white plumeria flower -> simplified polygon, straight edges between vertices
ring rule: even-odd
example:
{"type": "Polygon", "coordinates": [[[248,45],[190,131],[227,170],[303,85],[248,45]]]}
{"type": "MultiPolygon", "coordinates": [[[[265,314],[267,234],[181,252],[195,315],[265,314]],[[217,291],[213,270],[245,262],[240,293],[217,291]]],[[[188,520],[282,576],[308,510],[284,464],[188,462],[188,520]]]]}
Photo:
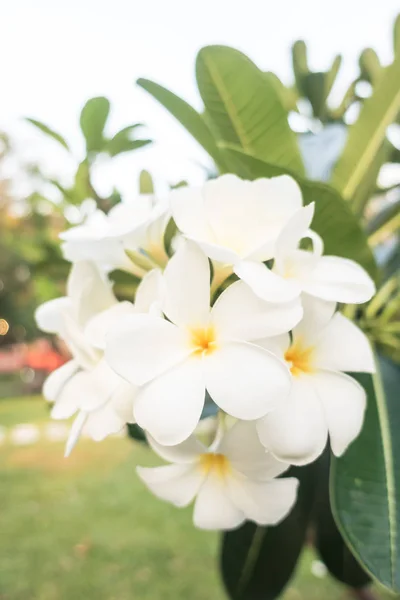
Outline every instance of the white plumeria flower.
{"type": "Polygon", "coordinates": [[[302,317],[302,308],[299,300],[283,305],[274,305],[263,302],[242,282],[235,282],[221,294],[214,306],[210,310],[210,275],[209,260],[193,242],[185,241],[171,259],[164,273],[164,291],[163,312],[169,320],[149,315],[128,315],[107,336],[106,357],[111,367],[120,375],[134,384],[142,386],[135,401],[134,412],[138,424],[150,433],[160,444],[173,445],[180,443],[194,431],[203,410],[206,389],[217,405],[230,415],[242,419],[256,419],[271,410],[288,395],[290,387],[290,374],[285,364],[271,353],[249,342],[267,336],[290,330],[302,317]]]}
{"type": "Polygon", "coordinates": [[[371,278],[361,266],[351,260],[335,256],[323,256],[323,242],[319,235],[309,229],[314,215],[314,203],[296,211],[279,234],[276,241],[274,253],[275,260],[272,271],[261,263],[253,261],[244,261],[236,267],[235,272],[242,280],[246,281],[257,295],[264,299],[276,302],[284,302],[292,300],[297,297],[303,292],[330,301],[346,303],[362,303],[371,299],[375,292],[375,286],[371,278]],[[307,251],[299,248],[300,240],[308,238],[313,242],[313,251],[307,251]]]}
{"type": "Polygon", "coordinates": [[[268,179],[264,178],[253,181],[245,181],[234,175],[228,174],[206,182],[202,188],[180,188],[171,192],[170,200],[173,217],[178,227],[185,236],[198,244],[208,257],[224,265],[238,266],[244,261],[262,262],[273,258],[275,241],[283,227],[296,210],[302,207],[302,198],[301,191],[295,180],[286,175],[268,179]]]}
{"type": "Polygon", "coordinates": [[[139,287],[137,294],[138,304],[134,305],[129,302],[118,303],[111,290],[109,282],[105,280],[93,263],[81,262],[73,265],[67,285],[67,297],[57,299],[44,304],[37,309],[36,318],[38,325],[42,330],[59,335],[66,343],[73,357],[70,361],[52,373],[45,382],[43,392],[46,399],[54,404],[51,415],[55,419],[66,419],[77,413],[67,444],[66,455],[70,453],[83,429],[95,440],[100,440],[110,434],[119,432],[126,423],[133,421],[133,403],[137,389],[118,376],[103,359],[104,337],[106,332],[118,319],[121,315],[149,309],[154,303],[154,295],[158,289],[157,282],[162,274],[156,271],[149,273],[139,287]]]}
{"type": "Polygon", "coordinates": [[[254,424],[241,421],[225,433],[220,442],[207,449],[193,436],[177,446],[162,447],[150,438],[149,441],[154,450],[165,460],[174,464],[153,468],[136,467],[138,474],[150,490],[158,497],[180,507],[188,506],[196,497],[194,509],[194,524],[201,529],[216,530],[228,530],[238,527],[246,520],[251,520],[260,525],[275,525],[286,517],[295,503],[298,484],[298,480],[294,478],[273,479],[289,468],[287,464],[281,463],[265,451],[258,440],[254,424]]]}
{"type": "Polygon", "coordinates": [[[344,372],[374,372],[375,367],[373,354],[368,339],[357,326],[335,310],[336,304],[310,297],[303,297],[304,314],[303,320],[293,329],[292,340],[288,334],[262,341],[262,346],[269,349],[285,360],[290,368],[292,376],[292,390],[288,400],[273,412],[258,421],[257,428],[260,439],[268,451],[272,452],[278,459],[298,465],[310,463],[321,454],[325,447],[329,433],[332,452],[340,457],[361,431],[366,403],[365,389],[344,372]]]}
{"type": "Polygon", "coordinates": [[[309,230],[314,210],[313,205],[302,209],[302,192],[295,180],[288,176],[257,180],[252,182],[244,181],[233,175],[225,175],[206,183],[202,189],[181,188],[171,193],[171,207],[174,220],[186,237],[196,242],[210,258],[218,263],[216,270],[217,278],[229,275],[229,266],[238,277],[247,283],[258,296],[269,302],[287,302],[298,296],[304,291],[319,297],[340,302],[362,303],[370,299],[375,291],[374,284],[366,272],[353,261],[331,256],[322,257],[323,244],[319,236],[309,230]],[[314,252],[305,252],[297,248],[302,237],[311,237],[314,243],[314,252]],[[275,258],[274,268],[270,270],[263,262],[275,258]]]}
{"type": "Polygon", "coordinates": [[[170,217],[169,208],[162,202],[156,201],[152,195],[141,195],[130,201],[122,202],[113,207],[107,215],[98,209],[88,218],[84,224],[71,228],[59,235],[63,241],[62,248],[65,258],[72,262],[87,260],[95,262],[108,270],[117,268],[133,272],[139,276],[143,275],[143,269],[135,265],[127,256],[126,251],[140,252],[142,261],[154,266],[154,263],[164,265],[168,259],[164,246],[164,233],[170,217]]]}

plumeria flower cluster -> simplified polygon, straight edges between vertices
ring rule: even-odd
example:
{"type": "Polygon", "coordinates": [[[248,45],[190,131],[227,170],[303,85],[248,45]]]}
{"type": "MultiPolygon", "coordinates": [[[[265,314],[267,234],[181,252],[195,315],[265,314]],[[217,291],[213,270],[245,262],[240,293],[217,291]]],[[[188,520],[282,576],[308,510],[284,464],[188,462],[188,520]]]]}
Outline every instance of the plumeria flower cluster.
{"type": "Polygon", "coordinates": [[[323,240],[312,228],[314,204],[304,206],[300,188],[290,176],[244,181],[233,175],[224,175],[197,188],[185,187],[172,191],[166,203],[145,195],[114,208],[107,216],[98,210],[89,221],[62,234],[64,255],[73,263],[65,297],[51,301],[37,309],[37,322],[43,330],[57,334],[67,343],[73,359],[47,378],[43,395],[53,403],[52,417],[68,418],[76,413],[67,445],[67,455],[84,429],[96,441],[122,429],[126,423],[137,423],[146,433],[150,447],[169,465],[137,469],[139,477],[155,495],[180,507],[194,503],[194,524],[205,529],[233,529],[247,519],[262,525],[279,523],[296,503],[297,479],[280,476],[292,465],[304,465],[316,459],[324,450],[329,438],[333,454],[340,456],[361,431],[366,404],[365,391],[349,373],[374,371],[374,359],[368,340],[361,330],[338,310],[338,303],[362,304],[372,297],[376,288],[368,274],[355,261],[323,254],[323,240]],[[133,299],[117,300],[107,274],[118,267],[142,279],[133,299]],[[215,425],[213,439],[206,444],[199,424],[206,413],[215,425]],[[166,252],[165,234],[171,218],[177,227],[177,242],[166,252]]]}

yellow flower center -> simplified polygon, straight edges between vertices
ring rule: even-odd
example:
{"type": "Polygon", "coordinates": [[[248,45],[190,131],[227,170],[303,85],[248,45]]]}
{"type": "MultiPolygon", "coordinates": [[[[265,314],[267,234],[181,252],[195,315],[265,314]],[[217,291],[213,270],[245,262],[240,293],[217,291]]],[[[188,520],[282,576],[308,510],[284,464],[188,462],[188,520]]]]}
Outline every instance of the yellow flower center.
{"type": "Polygon", "coordinates": [[[216,453],[205,453],[200,456],[200,467],[203,473],[206,475],[210,474],[212,472],[221,478],[225,477],[231,469],[230,463],[228,459],[225,455],[216,453]]]}
{"type": "Polygon", "coordinates": [[[216,337],[214,327],[210,326],[206,328],[194,329],[190,330],[190,343],[194,350],[194,354],[202,356],[208,354],[214,351],[217,346],[216,341],[216,337]]]}
{"type": "Polygon", "coordinates": [[[296,340],[285,353],[284,357],[287,363],[289,363],[290,369],[293,376],[298,376],[304,373],[309,373],[315,371],[312,362],[314,347],[304,347],[299,340],[296,340]]]}

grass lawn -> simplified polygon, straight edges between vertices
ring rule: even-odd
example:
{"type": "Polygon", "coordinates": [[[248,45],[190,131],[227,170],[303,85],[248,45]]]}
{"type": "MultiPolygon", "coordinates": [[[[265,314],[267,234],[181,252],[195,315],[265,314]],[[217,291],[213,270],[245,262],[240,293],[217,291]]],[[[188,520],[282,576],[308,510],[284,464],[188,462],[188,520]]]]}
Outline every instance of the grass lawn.
{"type": "MultiPolygon", "coordinates": [[[[195,530],[191,522],[191,509],[179,510],[154,498],[144,487],[135,475],[135,464],[150,465],[159,462],[145,447],[125,439],[113,438],[99,444],[84,440],[80,442],[68,460],[63,459],[63,444],[43,441],[27,446],[14,446],[7,442],[0,445],[0,600],[222,600],[226,597],[219,581],[216,565],[219,535],[195,530]]],[[[295,578],[286,592],[283,600],[341,600],[348,597],[346,590],[328,578],[318,579],[311,573],[312,554],[307,550],[295,578]]],[[[45,423],[48,415],[44,401],[37,399],[0,400],[0,425],[8,427],[23,422],[45,423]]],[[[380,598],[394,598],[380,591],[380,598]]]]}

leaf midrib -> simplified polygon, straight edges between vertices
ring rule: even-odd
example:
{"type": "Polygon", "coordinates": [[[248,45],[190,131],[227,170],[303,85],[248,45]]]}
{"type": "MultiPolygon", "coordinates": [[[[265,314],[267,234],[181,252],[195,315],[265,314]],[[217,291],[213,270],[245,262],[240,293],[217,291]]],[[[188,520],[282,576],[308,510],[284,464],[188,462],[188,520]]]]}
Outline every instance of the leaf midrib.
{"type": "Polygon", "coordinates": [[[251,151],[251,144],[247,137],[234,104],[228,92],[225,87],[223,80],[216,66],[207,55],[203,57],[205,64],[209,70],[210,76],[225,106],[234,129],[244,150],[251,151]]]}
{"type": "MultiPolygon", "coordinates": [[[[389,523],[389,539],[391,571],[391,578],[392,588],[395,589],[395,578],[397,555],[397,523],[396,516],[397,512],[396,499],[396,488],[393,458],[393,446],[388,413],[384,388],[379,369],[373,376],[379,421],[379,426],[381,431],[384,463],[387,491],[388,515],[389,523]]],[[[376,364],[378,364],[376,356],[376,364]]]]}
{"type": "Polygon", "coordinates": [[[364,174],[372,162],[385,134],[387,128],[397,115],[400,102],[400,89],[394,97],[382,119],[379,126],[375,130],[367,145],[362,157],[358,162],[353,172],[343,190],[343,195],[346,197],[351,197],[357,188],[364,174]]]}

